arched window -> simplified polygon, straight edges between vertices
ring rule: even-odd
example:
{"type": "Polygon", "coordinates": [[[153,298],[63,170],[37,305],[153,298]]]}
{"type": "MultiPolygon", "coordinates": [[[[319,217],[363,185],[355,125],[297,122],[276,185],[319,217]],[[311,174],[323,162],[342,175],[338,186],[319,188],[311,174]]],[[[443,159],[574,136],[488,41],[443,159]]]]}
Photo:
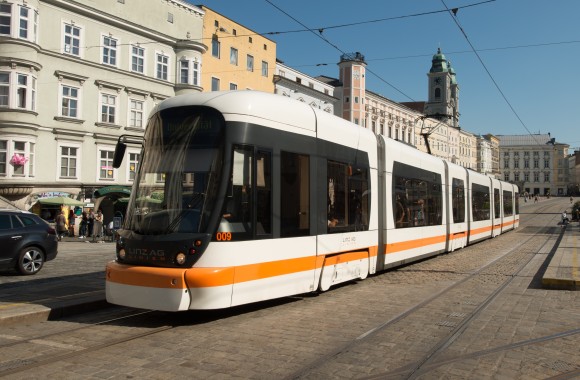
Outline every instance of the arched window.
{"type": "Polygon", "coordinates": [[[437,99],[441,98],[441,90],[440,88],[436,88],[435,91],[435,98],[437,99]]]}

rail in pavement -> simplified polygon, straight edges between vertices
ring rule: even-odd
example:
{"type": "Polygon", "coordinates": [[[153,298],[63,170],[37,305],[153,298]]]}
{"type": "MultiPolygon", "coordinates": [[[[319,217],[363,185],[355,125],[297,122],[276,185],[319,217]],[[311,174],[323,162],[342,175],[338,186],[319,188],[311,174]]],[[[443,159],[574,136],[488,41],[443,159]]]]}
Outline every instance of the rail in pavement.
{"type": "MultiPolygon", "coordinates": [[[[105,300],[104,279],[104,265],[96,260],[94,264],[95,272],[81,273],[72,276],[64,274],[50,279],[38,280],[36,276],[28,276],[17,283],[8,284],[4,283],[0,284],[0,326],[16,323],[30,323],[57,319],[110,306],[105,300]]],[[[558,245],[543,276],[542,283],[546,288],[555,289],[580,290],[580,278],[578,241],[580,236],[580,227],[578,222],[572,222],[566,226],[558,245]]],[[[110,244],[93,244],[80,244],[80,246],[99,248],[94,252],[101,251],[110,244]]],[[[65,238],[62,244],[75,244],[73,238],[65,238]]],[[[110,260],[110,256],[102,254],[100,259],[103,263],[110,260]]],[[[80,248],[76,240],[76,251],[80,248]]]]}

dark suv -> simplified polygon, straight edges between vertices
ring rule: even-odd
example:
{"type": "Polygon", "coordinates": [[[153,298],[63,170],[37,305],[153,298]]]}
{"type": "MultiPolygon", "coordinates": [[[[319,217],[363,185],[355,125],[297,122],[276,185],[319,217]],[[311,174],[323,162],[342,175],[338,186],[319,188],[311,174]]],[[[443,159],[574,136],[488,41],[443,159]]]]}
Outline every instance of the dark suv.
{"type": "Polygon", "coordinates": [[[26,211],[14,210],[0,209],[0,269],[17,269],[22,275],[31,275],[37,273],[42,267],[45,261],[53,260],[56,257],[58,249],[58,241],[55,229],[37,215],[26,211]]]}

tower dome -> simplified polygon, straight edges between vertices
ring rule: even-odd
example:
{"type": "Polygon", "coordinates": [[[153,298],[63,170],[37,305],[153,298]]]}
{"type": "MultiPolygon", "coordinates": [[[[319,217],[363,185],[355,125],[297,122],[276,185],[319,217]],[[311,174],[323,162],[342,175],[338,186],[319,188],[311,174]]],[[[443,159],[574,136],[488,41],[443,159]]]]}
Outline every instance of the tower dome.
{"type": "Polygon", "coordinates": [[[447,72],[449,68],[448,66],[448,62],[444,54],[442,53],[440,48],[439,47],[437,53],[433,56],[432,61],[432,65],[430,71],[431,73],[438,72],[447,72]]]}

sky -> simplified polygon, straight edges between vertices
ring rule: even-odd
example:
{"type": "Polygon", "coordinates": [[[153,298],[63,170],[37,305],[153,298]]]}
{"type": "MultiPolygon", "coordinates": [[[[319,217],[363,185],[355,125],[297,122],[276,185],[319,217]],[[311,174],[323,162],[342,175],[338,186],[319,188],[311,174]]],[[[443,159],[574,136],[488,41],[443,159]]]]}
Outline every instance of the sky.
{"type": "Polygon", "coordinates": [[[580,0],[319,0],[207,0],[203,3],[190,1],[197,6],[201,4],[276,42],[277,56],[284,64],[313,77],[320,75],[338,78],[338,63],[342,53],[360,52],[364,55],[367,66],[366,89],[398,102],[426,101],[428,87],[427,74],[431,66],[432,57],[439,47],[454,68],[460,90],[459,97],[460,127],[472,133],[502,135],[550,134],[557,142],[569,144],[571,148],[580,147],[580,130],[578,120],[580,80],[580,0]],[[448,9],[458,8],[455,17],[448,9]]]}

